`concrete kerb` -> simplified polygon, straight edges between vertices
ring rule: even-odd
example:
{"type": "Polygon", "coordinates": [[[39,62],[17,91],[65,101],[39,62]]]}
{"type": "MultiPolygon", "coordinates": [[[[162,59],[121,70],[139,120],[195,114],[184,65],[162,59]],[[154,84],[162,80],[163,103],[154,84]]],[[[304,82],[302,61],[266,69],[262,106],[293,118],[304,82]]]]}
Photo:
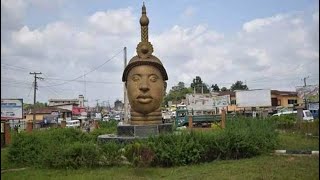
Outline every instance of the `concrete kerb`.
{"type": "Polygon", "coordinates": [[[276,150],[275,149],[274,154],[285,155],[319,155],[319,151],[302,150],[301,150],[276,150]]]}

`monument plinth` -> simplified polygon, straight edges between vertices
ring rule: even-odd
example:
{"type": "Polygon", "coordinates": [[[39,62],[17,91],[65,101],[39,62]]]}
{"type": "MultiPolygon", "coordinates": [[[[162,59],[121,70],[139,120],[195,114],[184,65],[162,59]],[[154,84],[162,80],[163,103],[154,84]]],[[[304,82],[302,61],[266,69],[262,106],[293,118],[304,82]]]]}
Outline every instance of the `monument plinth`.
{"type": "Polygon", "coordinates": [[[166,90],[168,77],[166,70],[160,60],[156,56],[152,55],[153,51],[153,46],[148,40],[148,28],[149,20],[146,14],[146,8],[143,3],[142,10],[142,15],[140,19],[141,31],[141,42],[139,42],[136,49],[137,55],[133,57],[125,68],[122,76],[122,80],[125,84],[131,109],[130,111],[131,119],[129,120],[129,124],[123,125],[118,125],[118,132],[117,136],[112,136],[104,135],[97,138],[101,140],[107,138],[113,139],[120,138],[120,139],[128,137],[127,139],[133,139],[131,137],[138,137],[142,138],[166,132],[172,132],[172,123],[163,124],[162,119],[162,115],[160,107],[166,90]]]}

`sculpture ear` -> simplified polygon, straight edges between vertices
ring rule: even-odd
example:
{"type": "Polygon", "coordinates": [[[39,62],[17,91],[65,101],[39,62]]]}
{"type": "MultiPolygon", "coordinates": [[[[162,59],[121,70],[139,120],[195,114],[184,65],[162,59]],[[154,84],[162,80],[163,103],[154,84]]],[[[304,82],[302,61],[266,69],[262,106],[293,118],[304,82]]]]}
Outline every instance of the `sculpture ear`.
{"type": "Polygon", "coordinates": [[[167,86],[167,82],[164,81],[164,94],[165,96],[167,86]]]}

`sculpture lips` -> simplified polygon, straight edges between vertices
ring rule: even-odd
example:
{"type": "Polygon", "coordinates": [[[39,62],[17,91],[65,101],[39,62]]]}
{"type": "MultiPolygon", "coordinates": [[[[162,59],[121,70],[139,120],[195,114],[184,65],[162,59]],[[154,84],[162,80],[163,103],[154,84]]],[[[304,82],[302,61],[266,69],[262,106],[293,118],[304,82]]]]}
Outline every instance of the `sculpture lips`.
{"type": "Polygon", "coordinates": [[[137,98],[138,102],[142,103],[143,104],[147,104],[151,102],[153,98],[151,96],[145,95],[139,95],[137,98]]]}

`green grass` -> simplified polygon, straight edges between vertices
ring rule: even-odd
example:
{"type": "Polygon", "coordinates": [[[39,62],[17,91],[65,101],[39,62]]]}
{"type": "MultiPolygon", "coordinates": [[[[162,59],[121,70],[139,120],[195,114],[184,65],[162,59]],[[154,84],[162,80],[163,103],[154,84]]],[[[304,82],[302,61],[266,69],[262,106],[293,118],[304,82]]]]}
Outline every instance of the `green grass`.
{"type": "Polygon", "coordinates": [[[279,141],[280,139],[279,146],[278,145],[277,149],[292,150],[319,150],[319,140],[318,138],[310,137],[300,134],[294,133],[296,134],[290,133],[280,133],[279,136],[279,141]]]}
{"type": "Polygon", "coordinates": [[[319,156],[288,156],[266,155],[248,159],[222,161],[218,161],[197,165],[168,168],[144,168],[122,167],[115,167],[95,169],[63,170],[57,170],[43,169],[29,168],[25,170],[14,172],[7,172],[0,175],[4,179],[64,179],[68,180],[77,179],[79,180],[84,179],[147,179],[213,179],[306,179],[310,180],[315,179],[319,179],[319,156]]]}

